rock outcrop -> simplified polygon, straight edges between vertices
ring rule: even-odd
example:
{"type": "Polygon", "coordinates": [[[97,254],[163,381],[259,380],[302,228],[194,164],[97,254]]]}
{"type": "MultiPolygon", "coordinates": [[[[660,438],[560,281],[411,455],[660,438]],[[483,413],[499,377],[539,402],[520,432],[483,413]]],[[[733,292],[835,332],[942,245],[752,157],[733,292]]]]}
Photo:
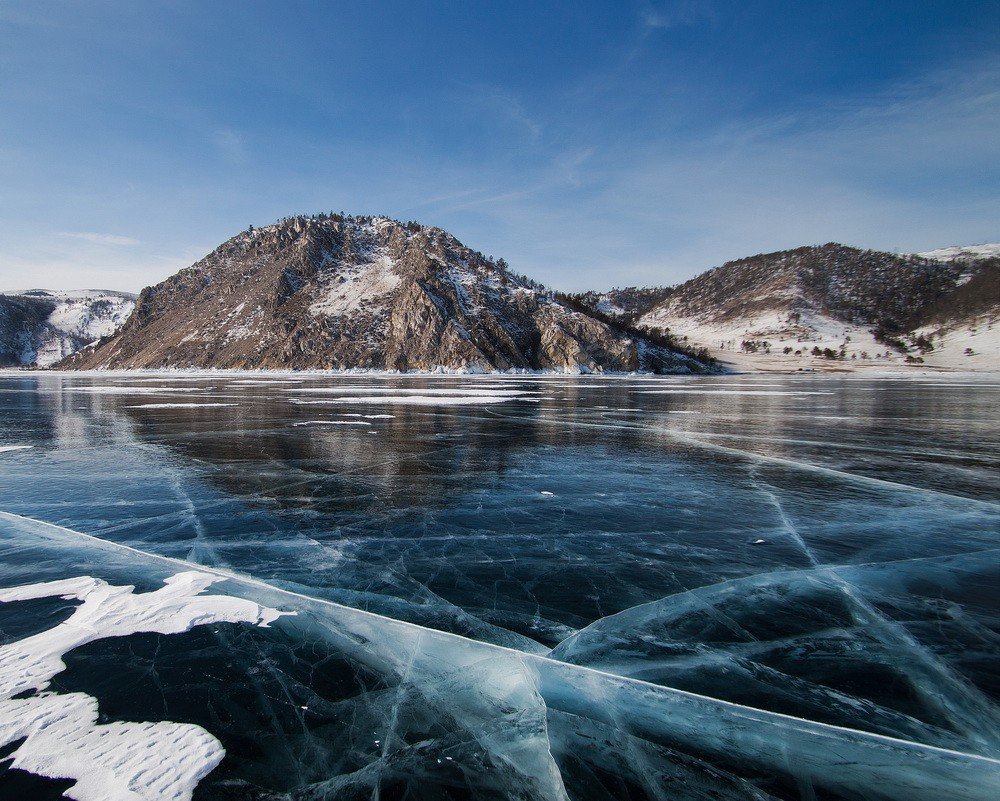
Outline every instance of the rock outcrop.
{"type": "Polygon", "coordinates": [[[547,369],[577,371],[701,371],[709,369],[700,359],[672,350],[665,341],[646,336],[561,302],[554,293],[468,248],[443,230],[377,217],[316,216],[292,218],[233,237],[196,264],[141,293],[132,314],[119,332],[63,361],[63,368],[362,368],[400,370],[476,370],[547,369]]]}

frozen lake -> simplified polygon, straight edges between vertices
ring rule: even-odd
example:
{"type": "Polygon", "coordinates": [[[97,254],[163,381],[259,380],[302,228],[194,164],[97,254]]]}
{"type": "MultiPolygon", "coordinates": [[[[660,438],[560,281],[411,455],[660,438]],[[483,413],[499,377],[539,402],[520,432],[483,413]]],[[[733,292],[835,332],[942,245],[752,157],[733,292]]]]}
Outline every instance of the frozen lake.
{"type": "Polygon", "coordinates": [[[1000,754],[1000,380],[982,377],[755,376],[700,378],[513,376],[7,374],[0,377],[0,588],[62,582],[0,595],[0,758],[16,751],[17,771],[0,761],[0,797],[56,798],[78,778],[82,798],[306,799],[907,799],[995,798],[1000,754]]]}

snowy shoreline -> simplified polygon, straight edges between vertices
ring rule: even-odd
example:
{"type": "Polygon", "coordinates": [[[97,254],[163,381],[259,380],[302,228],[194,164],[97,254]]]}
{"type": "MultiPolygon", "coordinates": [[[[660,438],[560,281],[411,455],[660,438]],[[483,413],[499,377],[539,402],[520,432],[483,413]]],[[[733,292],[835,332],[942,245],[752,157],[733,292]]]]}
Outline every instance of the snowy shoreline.
{"type": "Polygon", "coordinates": [[[764,368],[748,369],[722,364],[720,372],[708,374],[682,373],[656,373],[648,371],[603,371],[542,369],[538,370],[518,369],[489,371],[477,368],[461,369],[440,367],[432,370],[401,371],[365,368],[325,369],[263,368],[246,369],[236,368],[205,368],[189,367],[167,368],[63,370],[35,367],[0,367],[0,376],[32,375],[125,377],[132,376],[169,376],[186,375],[210,377],[233,377],[258,376],[266,378],[344,376],[365,376],[373,378],[431,378],[436,377],[497,378],[530,378],[543,377],[705,379],[711,380],[721,377],[849,375],[858,374],[874,377],[960,375],[989,377],[1000,375],[1000,365],[987,369],[954,368],[923,365],[860,365],[827,363],[792,369],[764,368]]]}

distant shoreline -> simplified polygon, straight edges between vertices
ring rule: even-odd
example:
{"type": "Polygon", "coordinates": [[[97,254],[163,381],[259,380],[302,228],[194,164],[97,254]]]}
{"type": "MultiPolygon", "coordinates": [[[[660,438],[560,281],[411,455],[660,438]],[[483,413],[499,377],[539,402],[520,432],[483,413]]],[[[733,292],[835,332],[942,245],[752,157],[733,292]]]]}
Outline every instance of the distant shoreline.
{"type": "Polygon", "coordinates": [[[110,376],[155,376],[198,375],[208,377],[257,375],[274,377],[291,376],[368,376],[376,378],[404,378],[453,377],[476,378],[544,378],[548,377],[611,378],[716,379],[721,377],[774,376],[864,375],[878,377],[956,375],[1000,377],[1000,368],[983,370],[903,364],[897,366],[883,365],[860,366],[827,365],[791,370],[768,369],[744,370],[723,367],[722,371],[708,374],[605,371],[535,370],[522,369],[501,371],[446,369],[400,371],[360,368],[327,369],[261,368],[145,368],[123,369],[104,368],[75,370],[38,367],[0,367],[0,376],[21,375],[110,376]]]}

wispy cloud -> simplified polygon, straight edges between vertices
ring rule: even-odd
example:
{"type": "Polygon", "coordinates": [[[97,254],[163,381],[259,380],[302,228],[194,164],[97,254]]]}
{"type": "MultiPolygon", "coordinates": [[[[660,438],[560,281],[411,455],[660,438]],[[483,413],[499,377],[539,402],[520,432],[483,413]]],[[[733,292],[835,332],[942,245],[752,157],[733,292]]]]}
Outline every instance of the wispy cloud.
{"type": "Polygon", "coordinates": [[[141,244],[140,240],[130,237],[108,234],[92,232],[60,232],[59,236],[83,240],[95,244],[109,246],[135,246],[141,244]]]}
{"type": "Polygon", "coordinates": [[[643,3],[640,9],[640,19],[647,28],[666,30],[692,25],[699,21],[712,18],[714,14],[713,4],[708,0],[675,0],[665,3],[643,3]]]}
{"type": "Polygon", "coordinates": [[[231,129],[221,129],[213,132],[212,141],[226,161],[237,164],[243,163],[248,159],[244,137],[241,132],[231,129]]]}
{"type": "Polygon", "coordinates": [[[472,95],[472,101],[499,119],[526,133],[530,140],[535,141],[540,139],[544,131],[543,125],[527,111],[523,102],[515,95],[497,87],[476,85],[467,87],[472,95]]]}
{"type": "Polygon", "coordinates": [[[671,136],[623,147],[579,145],[551,155],[548,185],[518,179],[537,190],[525,196],[503,196],[514,181],[494,175],[489,220],[466,238],[487,243],[520,270],[561,288],[578,289],[633,283],[673,283],[727,260],[750,254],[834,240],[857,246],[914,252],[953,242],[997,241],[1000,206],[995,190],[995,129],[1000,110],[1000,67],[985,59],[974,60],[840,100],[802,103],[791,113],[784,111],[720,123],[694,139],[671,136]]]}
{"type": "Polygon", "coordinates": [[[0,244],[0,292],[24,290],[24,276],[30,275],[31,286],[49,289],[89,289],[100,288],[136,292],[163,279],[203,257],[213,246],[201,245],[179,246],[167,256],[147,251],[154,246],[147,243],[139,249],[80,247],[65,238],[40,233],[31,240],[12,247],[6,242],[0,244]]]}

